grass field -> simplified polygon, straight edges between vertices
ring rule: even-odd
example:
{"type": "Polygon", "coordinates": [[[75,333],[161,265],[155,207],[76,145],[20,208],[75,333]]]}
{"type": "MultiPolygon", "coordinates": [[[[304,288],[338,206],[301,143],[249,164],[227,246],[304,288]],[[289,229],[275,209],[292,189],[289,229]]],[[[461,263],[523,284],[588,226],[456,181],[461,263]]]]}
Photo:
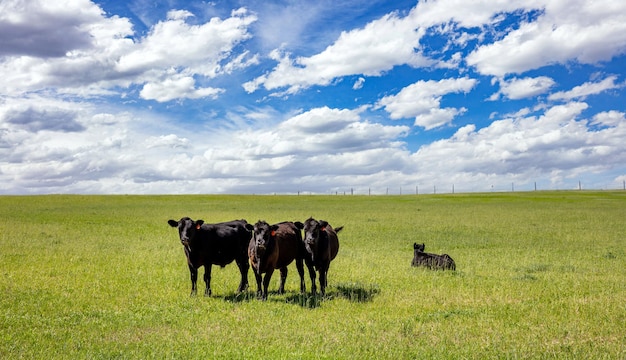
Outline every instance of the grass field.
{"type": "MultiPolygon", "coordinates": [[[[416,359],[439,358],[626,359],[626,192],[590,191],[391,196],[63,196],[0,196],[0,359],[80,358],[163,359],[221,358],[246,359],[416,359]],[[271,222],[319,217],[345,229],[340,233],[340,251],[329,272],[328,296],[324,299],[299,294],[296,267],[291,264],[286,294],[270,293],[268,302],[255,300],[253,286],[244,295],[234,296],[239,274],[235,264],[213,270],[213,297],[190,297],[189,273],[177,233],[166,221],[186,216],[213,222],[244,218],[253,223],[261,218],[271,222]],[[457,272],[432,271],[410,267],[413,242],[425,242],[427,252],[449,253],[457,263],[457,272]]],[[[274,276],[270,290],[277,290],[278,276],[274,276]]],[[[199,281],[200,295],[205,285],[199,281]]]]}

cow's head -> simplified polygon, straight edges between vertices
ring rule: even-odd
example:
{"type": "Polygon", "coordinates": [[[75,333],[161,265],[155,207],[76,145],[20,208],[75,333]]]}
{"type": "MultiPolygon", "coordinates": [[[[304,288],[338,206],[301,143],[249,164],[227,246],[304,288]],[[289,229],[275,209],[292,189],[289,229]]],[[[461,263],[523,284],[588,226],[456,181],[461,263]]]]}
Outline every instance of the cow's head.
{"type": "Polygon", "coordinates": [[[425,244],[420,244],[414,243],[414,251],[419,252],[424,252],[425,248],[425,244]]]}
{"type": "Polygon", "coordinates": [[[168,223],[171,227],[175,227],[178,228],[180,240],[185,249],[187,253],[191,253],[191,244],[196,234],[200,229],[204,221],[200,220],[194,221],[188,217],[184,217],[177,221],[173,220],[169,220],[168,223]]]}
{"type": "Polygon", "coordinates": [[[276,232],[278,229],[278,225],[270,225],[264,221],[260,220],[253,226],[247,223],[246,228],[252,232],[252,240],[257,254],[260,258],[264,254],[272,239],[272,238],[276,236],[276,232]]]}
{"type": "Polygon", "coordinates": [[[315,255],[317,252],[317,248],[319,241],[320,236],[326,236],[326,227],[329,223],[323,220],[318,221],[310,217],[304,224],[304,242],[307,252],[309,252],[315,261],[315,255]]]}

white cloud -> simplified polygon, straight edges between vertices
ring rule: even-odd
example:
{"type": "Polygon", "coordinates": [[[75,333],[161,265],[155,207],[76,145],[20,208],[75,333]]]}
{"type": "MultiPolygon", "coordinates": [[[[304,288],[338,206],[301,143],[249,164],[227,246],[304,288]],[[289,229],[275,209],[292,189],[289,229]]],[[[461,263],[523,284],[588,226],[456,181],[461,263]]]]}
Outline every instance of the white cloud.
{"type": "Polygon", "coordinates": [[[323,107],[310,110],[292,117],[279,124],[273,129],[264,129],[236,134],[221,146],[213,146],[205,155],[216,160],[223,159],[232,160],[233,156],[237,158],[250,160],[263,159],[293,155],[297,158],[327,154],[331,148],[333,153],[355,152],[373,148],[389,146],[389,142],[407,134],[408,128],[404,126],[385,126],[380,124],[370,123],[361,119],[360,110],[334,109],[323,107]],[[232,151],[233,147],[241,147],[241,151],[232,151]]]}
{"type": "Polygon", "coordinates": [[[357,90],[362,88],[365,82],[365,78],[361,77],[359,77],[355,82],[353,85],[353,90],[357,90]]]}
{"type": "Polygon", "coordinates": [[[145,99],[151,100],[155,100],[159,102],[165,102],[177,99],[181,99],[185,98],[194,99],[202,98],[206,97],[215,98],[224,91],[223,89],[209,88],[195,88],[195,80],[191,77],[179,77],[168,78],[161,82],[151,83],[146,83],[140,93],[140,96],[145,99]]]}
{"type": "Polygon", "coordinates": [[[9,128],[25,130],[29,132],[49,131],[70,132],[82,132],[85,128],[77,119],[77,114],[75,110],[64,107],[42,104],[29,104],[23,103],[19,105],[7,106],[0,108],[0,123],[9,128]]]}
{"type": "Polygon", "coordinates": [[[126,37],[132,35],[132,26],[128,19],[116,17],[106,18],[98,6],[88,1],[54,2],[33,0],[17,2],[10,0],[1,2],[0,18],[0,50],[4,56],[0,56],[0,95],[18,95],[26,91],[37,91],[42,89],[53,88],[60,92],[66,89],[72,89],[85,88],[87,93],[103,93],[108,81],[124,84],[112,69],[114,60],[130,48],[132,41],[126,37]],[[11,18],[1,18],[5,14],[11,18]]]}
{"type": "Polygon", "coordinates": [[[514,100],[532,97],[546,93],[549,89],[555,85],[555,81],[551,78],[546,76],[538,76],[540,77],[513,78],[509,80],[500,80],[500,86],[501,88],[499,92],[494,94],[489,100],[497,100],[501,94],[507,98],[514,100]]]}
{"type": "Polygon", "coordinates": [[[189,148],[189,139],[185,138],[181,138],[174,134],[168,134],[170,135],[153,136],[147,139],[146,139],[145,143],[147,148],[157,148],[161,147],[170,148],[189,148]]]}
{"type": "Polygon", "coordinates": [[[363,28],[342,32],[337,40],[320,53],[309,57],[298,57],[293,60],[289,54],[273,53],[271,57],[278,60],[278,65],[269,73],[244,84],[244,88],[249,92],[254,92],[261,86],[268,90],[272,90],[288,86],[288,93],[294,93],[305,88],[315,85],[329,85],[334,78],[350,75],[361,74],[371,76],[380,76],[383,72],[391,69],[395,66],[404,64],[415,67],[434,65],[434,61],[428,60],[415,50],[419,45],[419,41],[423,34],[412,22],[411,17],[401,17],[396,13],[391,13],[369,23],[363,28]]]}
{"type": "Polygon", "coordinates": [[[245,12],[237,12],[235,16],[225,19],[214,18],[205,24],[197,25],[192,25],[185,22],[186,18],[193,15],[187,11],[173,11],[168,14],[169,18],[154,25],[150,33],[134,46],[134,50],[121,56],[116,66],[116,70],[122,73],[143,73],[155,69],[166,71],[175,67],[185,67],[187,72],[204,75],[210,78],[218,75],[222,70],[221,62],[230,56],[234,46],[251,36],[248,32],[248,26],[256,21],[256,17],[245,12]]]}
{"type": "Polygon", "coordinates": [[[67,52],[79,49],[87,49],[94,46],[93,41],[87,30],[89,24],[100,21],[102,10],[88,0],[80,0],[65,2],[54,2],[42,0],[3,0],[0,4],[0,56],[28,56],[49,58],[65,56],[67,52]]]}
{"type": "Polygon", "coordinates": [[[605,126],[612,127],[623,127],[626,121],[625,113],[612,110],[613,111],[604,112],[596,114],[593,119],[592,124],[595,125],[605,126]]]}
{"type": "Polygon", "coordinates": [[[467,63],[483,74],[492,75],[501,77],[512,73],[521,73],[550,64],[565,63],[572,60],[587,64],[610,60],[614,56],[626,52],[626,2],[612,1],[556,0],[546,2],[542,7],[544,12],[536,21],[523,23],[516,29],[510,32],[501,40],[480,47],[467,56],[467,63]]]}
{"type": "Polygon", "coordinates": [[[383,107],[389,112],[392,119],[410,118],[415,116],[415,125],[424,127],[427,130],[435,128],[446,124],[452,121],[455,116],[464,112],[464,108],[459,109],[451,108],[440,108],[441,99],[445,94],[462,92],[467,93],[474,87],[477,81],[466,77],[457,79],[445,79],[438,81],[419,81],[404,88],[397,94],[384,97],[379,101],[378,106],[383,107]]]}
{"type": "Polygon", "coordinates": [[[258,63],[257,57],[246,50],[238,51],[233,50],[237,45],[251,37],[247,29],[257,18],[243,10],[233,11],[232,16],[226,19],[212,18],[209,22],[192,25],[185,21],[194,15],[186,10],[173,10],[168,13],[167,19],[154,25],[146,36],[135,42],[131,37],[135,35],[128,19],[115,16],[107,17],[98,6],[88,1],[80,0],[65,3],[38,1],[16,2],[12,0],[0,3],[0,56],[0,74],[0,94],[16,96],[25,92],[52,89],[57,93],[83,96],[110,95],[133,84],[145,85],[143,94],[146,98],[167,101],[180,97],[185,98],[216,97],[222,90],[210,87],[188,89],[189,79],[196,77],[210,79],[258,63]],[[162,85],[167,81],[174,86],[173,91],[167,91],[162,85]],[[5,14],[10,14],[10,18],[1,18],[5,14]]]}
{"type": "Polygon", "coordinates": [[[600,119],[614,119],[607,122],[614,126],[598,131],[588,130],[585,119],[577,119],[588,106],[584,103],[574,103],[551,107],[538,117],[523,117],[496,121],[484,128],[477,130],[474,125],[468,125],[458,130],[456,134],[449,139],[444,139],[422,147],[413,157],[414,162],[421,165],[420,170],[427,171],[430,176],[444,183],[446,174],[455,174],[468,186],[474,178],[475,185],[487,190],[488,181],[492,181],[498,177],[507,176],[512,181],[527,182],[550,173],[572,176],[606,170],[626,159],[626,153],[619,139],[626,135],[626,124],[623,113],[614,113],[602,115],[600,119]]]}
{"type": "Polygon", "coordinates": [[[424,27],[429,27],[440,24],[445,24],[451,22],[457,23],[459,26],[467,28],[480,27],[486,24],[490,24],[499,21],[495,15],[520,10],[536,9],[542,7],[542,1],[530,0],[513,1],[505,0],[481,0],[469,1],[447,0],[436,0],[434,1],[419,1],[414,12],[416,23],[424,27]]]}
{"type": "Polygon", "coordinates": [[[336,78],[352,75],[380,76],[396,66],[405,65],[413,67],[458,67],[460,62],[457,54],[447,61],[430,59],[422,53],[423,46],[419,43],[429,27],[437,25],[454,23],[446,30],[451,34],[455,34],[461,44],[472,38],[477,38],[481,36],[459,32],[459,27],[471,28],[498,22],[497,14],[516,11],[521,9],[525,11],[543,8],[543,2],[534,0],[514,2],[504,0],[463,2],[451,0],[420,2],[404,17],[394,12],[368,23],[364,27],[342,32],[336,40],[322,52],[309,57],[293,57],[289,52],[282,50],[273,52],[269,57],[279,62],[273,70],[244,84],[244,89],[251,93],[262,87],[268,90],[287,88],[286,93],[295,93],[303,89],[316,85],[327,86],[336,78]]]}
{"type": "Polygon", "coordinates": [[[286,192],[306,191],[325,192],[332,188],[367,187],[403,186],[407,188],[436,184],[440,187],[456,184],[458,190],[485,190],[490,183],[506,178],[519,184],[550,174],[557,183],[565,178],[608,169],[626,162],[623,140],[626,136],[626,121],[624,112],[612,111],[596,114],[590,122],[601,128],[590,130],[581,115],[589,106],[584,103],[574,102],[549,108],[541,114],[522,112],[515,117],[502,119],[482,128],[472,125],[461,127],[453,136],[423,146],[415,153],[409,153],[403,140],[409,133],[409,127],[384,125],[368,122],[362,109],[316,108],[291,117],[279,123],[254,130],[228,129],[208,131],[200,127],[191,128],[172,126],[136,115],[109,113],[91,113],[77,104],[66,104],[65,109],[74,109],[76,121],[91,125],[79,133],[53,130],[30,133],[15,127],[0,132],[0,181],[8,185],[1,191],[9,193],[50,192],[117,193],[286,192]]]}
{"type": "Polygon", "coordinates": [[[623,87],[623,84],[616,84],[617,76],[610,76],[605,79],[601,81],[597,82],[588,82],[581,85],[575,87],[568,91],[563,91],[552,94],[547,98],[550,100],[564,100],[568,101],[574,99],[583,99],[588,96],[598,94],[604,92],[604,91],[623,87]]]}

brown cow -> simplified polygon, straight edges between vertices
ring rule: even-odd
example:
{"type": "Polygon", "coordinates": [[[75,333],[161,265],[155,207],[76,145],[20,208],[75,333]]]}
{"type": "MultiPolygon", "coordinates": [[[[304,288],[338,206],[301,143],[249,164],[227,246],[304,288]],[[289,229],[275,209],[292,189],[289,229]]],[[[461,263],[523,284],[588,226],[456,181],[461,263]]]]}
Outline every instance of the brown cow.
{"type": "Polygon", "coordinates": [[[323,297],[325,294],[325,289],[327,285],[327,273],[329,269],[330,263],[337,255],[339,248],[339,243],[337,233],[343,229],[343,226],[334,229],[327,221],[322,220],[318,221],[312,218],[308,218],[304,225],[304,242],[308,255],[305,260],[310,273],[312,284],[312,293],[316,293],[315,273],[314,268],[319,272],[320,290],[323,297]]]}
{"type": "Polygon", "coordinates": [[[257,284],[257,296],[263,300],[266,300],[268,295],[268,287],[273,273],[275,269],[280,269],[281,278],[278,293],[283,294],[288,271],[287,266],[295,259],[297,268],[300,278],[301,292],[305,292],[303,260],[306,254],[302,240],[301,229],[303,228],[303,224],[299,222],[283,222],[272,225],[260,220],[253,226],[249,224],[245,227],[252,232],[252,237],[249,243],[248,250],[249,260],[254,272],[257,284]]]}

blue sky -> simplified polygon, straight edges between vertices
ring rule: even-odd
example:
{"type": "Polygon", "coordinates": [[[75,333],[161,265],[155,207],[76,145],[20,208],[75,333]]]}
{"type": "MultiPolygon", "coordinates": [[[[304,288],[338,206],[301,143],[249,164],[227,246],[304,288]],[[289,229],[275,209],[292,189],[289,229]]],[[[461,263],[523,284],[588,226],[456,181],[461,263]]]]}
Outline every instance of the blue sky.
{"type": "Polygon", "coordinates": [[[551,189],[621,189],[626,179],[626,71],[626,3],[619,1],[554,0],[414,1],[88,1],[3,0],[0,4],[0,194],[84,193],[89,194],[234,193],[370,193],[458,192],[551,189]]]}

